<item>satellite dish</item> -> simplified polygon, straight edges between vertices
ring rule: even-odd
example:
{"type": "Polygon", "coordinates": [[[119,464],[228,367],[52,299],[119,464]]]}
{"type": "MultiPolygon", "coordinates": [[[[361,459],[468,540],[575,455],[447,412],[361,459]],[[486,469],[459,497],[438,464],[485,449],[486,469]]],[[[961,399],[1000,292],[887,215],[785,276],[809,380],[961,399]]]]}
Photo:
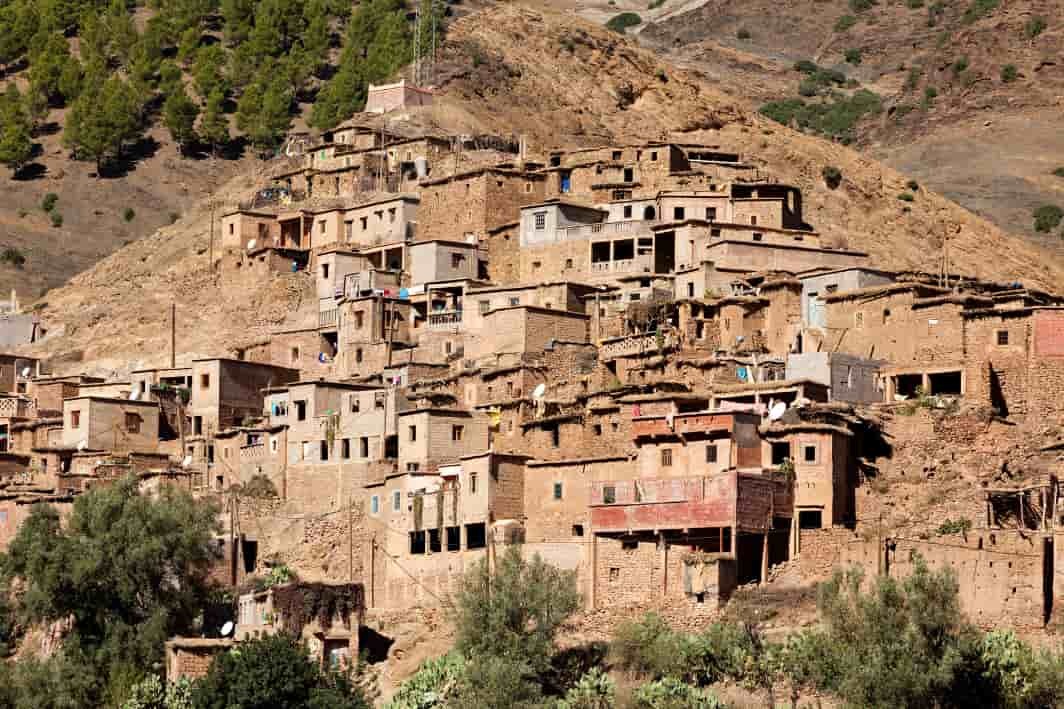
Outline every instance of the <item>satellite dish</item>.
{"type": "Polygon", "coordinates": [[[786,411],[787,407],[786,403],[781,401],[772,406],[769,412],[769,420],[774,421],[778,420],[783,416],[786,411]]]}
{"type": "Polygon", "coordinates": [[[187,468],[192,462],[192,456],[190,455],[185,457],[181,464],[183,468],[187,468]]]}
{"type": "Polygon", "coordinates": [[[31,371],[30,367],[24,367],[22,371],[22,377],[26,377],[30,376],[31,371]]]}
{"type": "Polygon", "coordinates": [[[82,439],[77,445],[77,450],[81,451],[86,449],[88,444],[87,443],[87,439],[82,439]]]}
{"type": "Polygon", "coordinates": [[[257,239],[253,239],[248,242],[247,249],[250,250],[248,251],[253,250],[257,243],[257,239]]]}
{"type": "Polygon", "coordinates": [[[129,397],[128,397],[130,401],[134,401],[138,400],[139,394],[139,390],[134,390],[130,392],[129,397]]]}
{"type": "Polygon", "coordinates": [[[234,625],[232,621],[227,621],[222,627],[219,634],[223,637],[227,637],[232,633],[234,629],[234,625]]]}
{"type": "Polygon", "coordinates": [[[546,386],[545,383],[539,383],[534,389],[532,393],[532,398],[536,400],[541,400],[545,394],[546,390],[546,386]]]}

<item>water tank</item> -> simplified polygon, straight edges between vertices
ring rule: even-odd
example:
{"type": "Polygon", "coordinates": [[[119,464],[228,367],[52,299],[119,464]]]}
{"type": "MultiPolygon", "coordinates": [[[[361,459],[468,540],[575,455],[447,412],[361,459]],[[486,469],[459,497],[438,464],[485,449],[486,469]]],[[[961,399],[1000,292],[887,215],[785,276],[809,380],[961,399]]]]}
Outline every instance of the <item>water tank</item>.
{"type": "Polygon", "coordinates": [[[427,177],[428,173],[428,160],[423,156],[417,156],[414,161],[416,173],[419,179],[427,177]]]}

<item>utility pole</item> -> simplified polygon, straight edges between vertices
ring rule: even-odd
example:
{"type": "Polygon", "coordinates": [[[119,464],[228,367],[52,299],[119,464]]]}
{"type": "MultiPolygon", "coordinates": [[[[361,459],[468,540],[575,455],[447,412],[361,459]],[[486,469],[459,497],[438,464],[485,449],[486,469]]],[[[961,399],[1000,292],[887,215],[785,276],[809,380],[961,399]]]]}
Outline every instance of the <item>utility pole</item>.
{"type": "Polygon", "coordinates": [[[215,205],[214,196],[212,195],[210,202],[210,221],[209,244],[209,269],[213,274],[214,268],[213,249],[214,227],[215,205]]]}
{"type": "Polygon", "coordinates": [[[172,369],[176,368],[176,302],[173,302],[171,306],[171,330],[170,353],[170,368],[172,369]]]}
{"type": "Polygon", "coordinates": [[[349,535],[348,534],[349,550],[349,583],[353,583],[353,499],[349,493],[348,519],[349,535]]]}

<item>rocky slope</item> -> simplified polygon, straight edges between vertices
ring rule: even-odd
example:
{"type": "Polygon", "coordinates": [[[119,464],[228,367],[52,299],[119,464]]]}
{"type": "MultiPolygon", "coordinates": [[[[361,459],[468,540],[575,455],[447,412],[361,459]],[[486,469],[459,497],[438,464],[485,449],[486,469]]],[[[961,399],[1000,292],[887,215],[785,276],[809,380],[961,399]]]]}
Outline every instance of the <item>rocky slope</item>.
{"type": "MultiPolygon", "coordinates": [[[[830,242],[868,251],[879,266],[938,270],[943,240],[947,237],[954,270],[984,277],[1022,281],[1037,287],[1058,287],[1064,280],[1064,264],[1016,236],[1012,236],[939,195],[920,188],[911,204],[897,199],[910,178],[851,149],[790,130],[761,117],[697,73],[676,68],[629,39],[562,13],[509,4],[494,6],[455,22],[439,68],[440,99],[428,118],[442,128],[526,134],[534,149],[656,139],[714,143],[735,150],[770,174],[804,189],[806,218],[830,242]],[[843,182],[836,190],[826,188],[820,171],[829,164],[842,170],[843,182]]],[[[35,349],[59,355],[56,369],[108,371],[168,362],[168,313],[171,302],[178,303],[178,352],[215,355],[258,338],[285,321],[287,311],[313,307],[302,275],[284,274],[263,282],[227,283],[207,269],[210,208],[203,202],[179,222],[131,244],[47,296],[43,314],[56,334],[35,349]]],[[[234,178],[217,193],[218,200],[244,198],[256,187],[254,178],[234,178]]]]}

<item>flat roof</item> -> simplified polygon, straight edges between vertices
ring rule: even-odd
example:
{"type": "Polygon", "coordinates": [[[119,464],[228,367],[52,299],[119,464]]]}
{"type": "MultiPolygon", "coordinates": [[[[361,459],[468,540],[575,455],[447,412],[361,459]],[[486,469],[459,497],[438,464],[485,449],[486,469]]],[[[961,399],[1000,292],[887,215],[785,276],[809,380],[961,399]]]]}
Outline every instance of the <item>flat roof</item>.
{"type": "Polygon", "coordinates": [[[399,411],[396,415],[402,416],[419,413],[434,413],[443,415],[463,417],[473,417],[472,413],[464,409],[450,409],[439,407],[426,406],[428,407],[420,407],[403,411],[399,411]]]}
{"type": "Polygon", "coordinates": [[[86,400],[117,404],[153,407],[158,408],[158,402],[136,400],[125,398],[98,396],[100,395],[81,395],[73,397],[66,397],[63,402],[86,400]]]}
{"type": "Polygon", "coordinates": [[[571,200],[559,198],[551,198],[539,202],[521,206],[521,210],[546,207],[555,206],[571,207],[606,214],[609,210],[605,210],[593,205],[586,204],[571,200]]]}

